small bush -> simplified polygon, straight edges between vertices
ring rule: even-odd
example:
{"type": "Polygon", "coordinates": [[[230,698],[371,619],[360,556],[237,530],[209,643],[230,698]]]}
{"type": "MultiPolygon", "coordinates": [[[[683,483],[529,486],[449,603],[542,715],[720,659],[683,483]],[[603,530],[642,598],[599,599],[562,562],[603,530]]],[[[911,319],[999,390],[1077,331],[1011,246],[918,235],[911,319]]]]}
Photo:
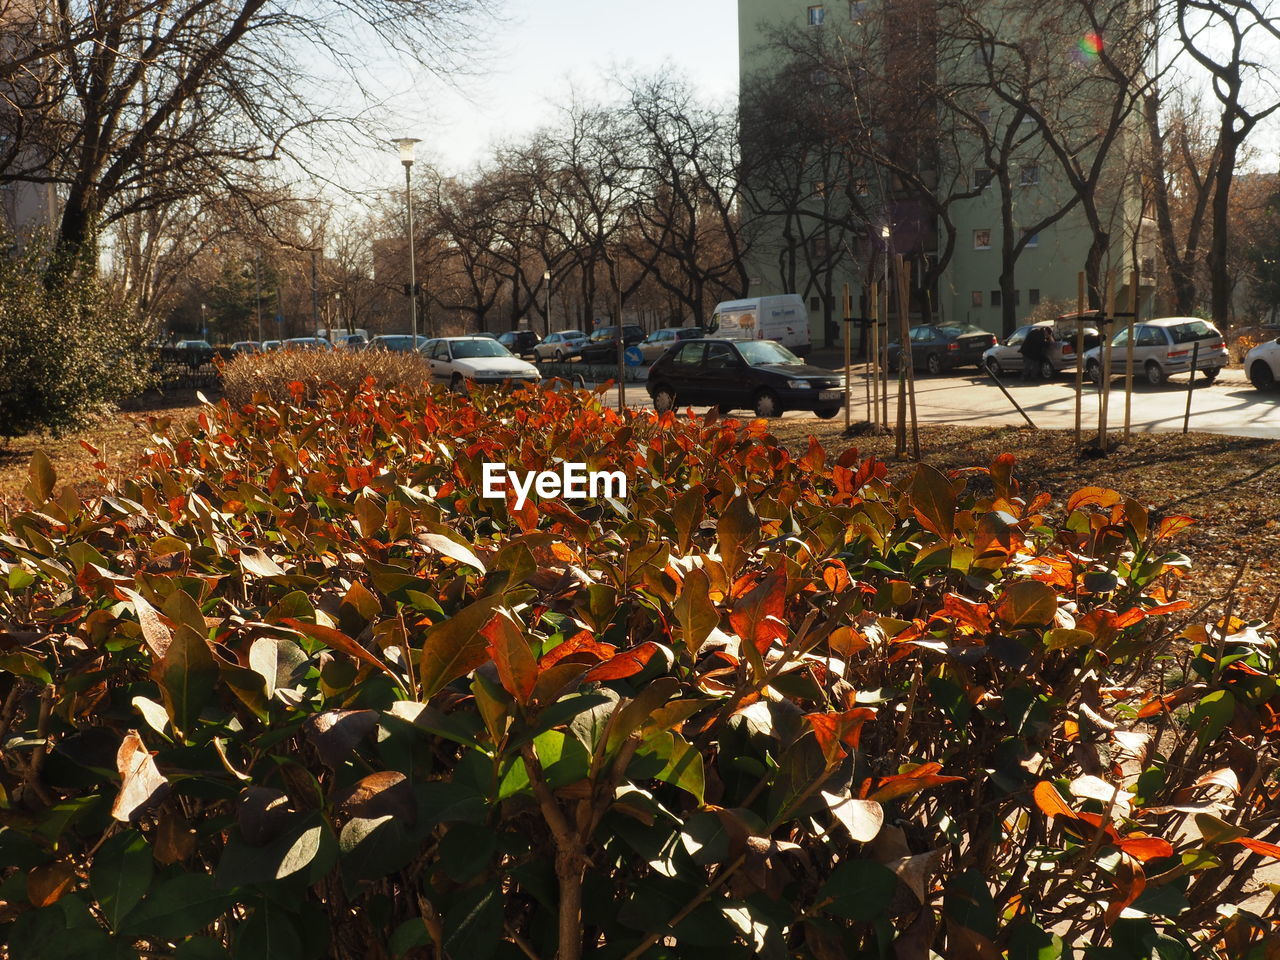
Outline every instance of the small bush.
{"type": "Polygon", "coordinates": [[[1275,742],[1280,712],[1275,640],[1256,625],[1188,609],[1176,594],[1189,563],[1172,545],[1188,518],[1155,514],[1112,490],[1087,487],[1060,504],[1017,485],[1010,458],[948,476],[924,465],[902,486],[857,451],[788,453],[756,423],[611,412],[588,394],[442,394],[321,390],[309,401],[205,409],[192,432],[160,435],[132,478],[99,500],[61,492],[45,459],[32,462],[29,511],[12,517],[0,542],[0,787],[0,941],[16,957],[577,958],[1045,958],[1266,958],[1275,934],[1257,867],[1279,858],[1275,742]],[[630,496],[615,503],[551,500],[524,505],[480,497],[484,460],[537,470],[568,459],[627,474],[630,496]]]}
{"type": "Polygon", "coordinates": [[[302,384],[308,396],[316,396],[323,386],[331,385],[342,391],[351,391],[363,385],[371,377],[376,388],[415,387],[430,382],[430,364],[418,354],[397,353],[381,350],[298,350],[278,350],[266,353],[238,355],[222,367],[222,378],[226,399],[235,406],[250,402],[259,392],[276,401],[289,400],[293,395],[292,383],[302,384]]]}
{"type": "Polygon", "coordinates": [[[150,384],[150,361],[144,350],[148,328],[128,303],[109,290],[95,277],[68,277],[49,290],[43,284],[39,244],[30,243],[23,254],[13,259],[0,254],[0,441],[37,430],[56,432],[81,425],[110,409],[121,400],[141,392],[150,384]]]}

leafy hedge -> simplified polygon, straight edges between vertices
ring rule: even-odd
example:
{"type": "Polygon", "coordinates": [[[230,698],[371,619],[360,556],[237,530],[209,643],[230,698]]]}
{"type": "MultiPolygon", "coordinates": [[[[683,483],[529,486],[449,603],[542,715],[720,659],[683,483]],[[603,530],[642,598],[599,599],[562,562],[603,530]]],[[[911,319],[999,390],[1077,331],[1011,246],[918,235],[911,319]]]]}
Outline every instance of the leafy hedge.
{"type": "Polygon", "coordinates": [[[287,401],[308,395],[315,396],[325,386],[342,391],[356,389],[370,381],[379,389],[420,386],[431,381],[430,363],[419,354],[395,353],[380,349],[356,350],[290,350],[238,355],[220,366],[220,377],[226,400],[236,406],[252,402],[256,395],[263,394],[276,401],[287,401]],[[300,396],[293,384],[301,384],[307,392],[300,396]]]}
{"type": "Polygon", "coordinates": [[[196,426],[159,435],[133,478],[91,501],[58,486],[46,459],[32,461],[29,511],[11,518],[0,540],[0,786],[0,937],[12,958],[636,957],[991,958],[1273,958],[1275,913],[1255,871],[1278,856],[1276,644],[1258,625],[1190,610],[1176,596],[1189,561],[1170,545],[1187,518],[1155,515],[1112,491],[1087,487],[1061,506],[1018,487],[1009,458],[951,477],[922,464],[904,485],[855,451],[787,453],[756,423],[613,412],[588,395],[537,391],[474,397],[325,390],[313,402],[203,409],[196,426]],[[513,503],[480,498],[482,461],[539,469],[565,458],[629,475],[626,501],[513,503]]]}
{"type": "Polygon", "coordinates": [[[0,448],[7,439],[38,430],[59,431],[79,426],[151,385],[150,360],[144,348],[150,329],[134,308],[95,276],[68,276],[60,283],[45,287],[44,245],[34,239],[12,256],[10,239],[0,232],[0,448]]]}

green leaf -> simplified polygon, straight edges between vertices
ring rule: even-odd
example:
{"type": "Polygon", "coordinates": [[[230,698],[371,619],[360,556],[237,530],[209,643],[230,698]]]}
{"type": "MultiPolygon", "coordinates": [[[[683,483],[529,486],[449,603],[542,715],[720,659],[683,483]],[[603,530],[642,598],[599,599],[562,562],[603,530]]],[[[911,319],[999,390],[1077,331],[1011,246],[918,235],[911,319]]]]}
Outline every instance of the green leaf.
{"type": "Polygon", "coordinates": [[[703,759],[699,751],[679,734],[671,733],[671,746],[667,764],[655,777],[689,792],[699,804],[703,804],[705,784],[703,759]]]}
{"type": "Polygon", "coordinates": [[[220,888],[212,876],[202,873],[190,873],[180,875],[161,884],[124,920],[122,930],[133,936],[167,939],[180,939],[191,935],[208,925],[232,905],[233,899],[228,893],[220,888]]]}
{"type": "Polygon", "coordinates": [[[950,481],[934,467],[921,463],[918,467],[912,482],[909,495],[911,504],[918,520],[925,528],[945,540],[950,540],[954,531],[956,500],[955,490],[950,481]]]}
{"type": "Polygon", "coordinates": [[[681,844],[694,862],[702,866],[727,862],[730,854],[730,836],[723,820],[714,813],[699,811],[688,818],[680,832],[681,844]]]}
{"type": "Polygon", "coordinates": [[[1091,632],[1080,629],[1051,629],[1044,634],[1044,642],[1048,650],[1055,650],[1087,646],[1094,642],[1095,636],[1091,632]]]}
{"type": "Polygon", "coordinates": [[[394,957],[398,958],[402,957],[412,949],[426,947],[431,943],[429,932],[425,923],[421,917],[412,917],[399,925],[391,935],[388,944],[394,957]]]}
{"type": "Polygon", "coordinates": [[[444,917],[444,947],[448,956],[470,960],[489,960],[496,951],[502,932],[503,902],[501,893],[496,884],[487,884],[463,891],[444,917]]]}
{"type": "Polygon", "coordinates": [[[466,883],[483,873],[493,861],[497,850],[497,833],[488,825],[458,824],[449,829],[439,843],[439,862],[446,875],[459,883],[466,883]]]}
{"type": "Polygon", "coordinates": [[[558,730],[548,730],[533,739],[534,748],[546,782],[552,789],[558,789],[585,779],[589,773],[591,758],[583,746],[575,739],[558,730]]]}
{"type": "Polygon", "coordinates": [[[212,698],[220,674],[207,639],[184,624],[178,628],[163,658],[157,666],[158,676],[164,701],[174,727],[188,738],[195,727],[200,713],[212,698]]]}
{"type": "Polygon", "coordinates": [[[494,615],[495,609],[502,599],[499,594],[484,597],[460,611],[452,617],[432,626],[427,630],[419,663],[419,678],[422,700],[428,700],[450,682],[469,673],[488,660],[487,639],[480,631],[494,615]]]}
{"type": "Polygon", "coordinates": [[[268,900],[264,900],[254,910],[248,921],[239,927],[235,939],[235,956],[269,958],[273,960],[303,960],[303,953],[298,930],[285,909],[268,900]]]}
{"type": "Polygon", "coordinates": [[[744,560],[754,549],[759,539],[760,522],[753,509],[749,497],[745,494],[736,495],[719,518],[717,524],[717,538],[719,550],[726,574],[732,579],[736,576],[744,560]]]}
{"type": "Polygon", "coordinates": [[[1217,690],[1203,697],[1191,715],[1190,722],[1193,729],[1199,726],[1199,742],[1201,747],[1217,738],[1228,725],[1234,716],[1236,703],[1234,695],[1229,690],[1217,690]]]}
{"type": "Polygon", "coordinates": [[[307,673],[309,657],[301,646],[289,638],[274,636],[262,636],[255,640],[249,650],[249,666],[265,680],[266,694],[269,698],[274,696],[277,690],[295,688],[307,673]]]}
{"type": "Polygon", "coordinates": [[[285,878],[311,867],[313,873],[327,871],[336,855],[336,846],[331,829],[317,811],[299,818],[298,823],[263,847],[252,847],[238,836],[233,836],[224,849],[216,874],[218,882],[228,887],[267,883],[285,878]]]}
{"type": "Polygon", "coordinates": [[[412,859],[416,851],[408,842],[404,824],[395,817],[389,815],[376,818],[354,817],[344,825],[339,838],[340,860],[343,877],[351,881],[378,880],[401,868],[412,859]]]}
{"type": "Polygon", "coordinates": [[[1029,921],[1019,921],[1010,929],[1008,960],[1062,960],[1064,945],[1060,938],[1044,930],[1036,924],[1029,921]]]}
{"type": "Polygon", "coordinates": [[[229,960],[230,955],[220,942],[208,937],[193,937],[179,944],[174,954],[174,960],[229,960]]]}
{"type": "Polygon", "coordinates": [[[833,915],[857,921],[869,921],[886,914],[897,889],[898,880],[892,869],[870,860],[845,860],[834,870],[819,892],[819,902],[828,901],[822,909],[833,915]]]}
{"type": "Polygon", "coordinates": [[[124,919],[142,899],[151,884],[153,869],[152,852],[144,837],[137,830],[124,830],[114,835],[104,842],[93,859],[89,877],[90,891],[98,902],[105,918],[113,930],[118,929],[124,919]]]}
{"type": "Polygon", "coordinates": [[[680,592],[672,607],[680,623],[682,639],[690,654],[696,654],[707,637],[719,623],[719,615],[709,597],[710,581],[705,571],[695,567],[686,574],[680,592]]]}
{"type": "Polygon", "coordinates": [[[1057,594],[1051,586],[1043,582],[1029,580],[1014,583],[1005,590],[996,612],[1003,622],[1011,627],[1028,626],[1043,626],[1053,623],[1057,607],[1057,594]]]}

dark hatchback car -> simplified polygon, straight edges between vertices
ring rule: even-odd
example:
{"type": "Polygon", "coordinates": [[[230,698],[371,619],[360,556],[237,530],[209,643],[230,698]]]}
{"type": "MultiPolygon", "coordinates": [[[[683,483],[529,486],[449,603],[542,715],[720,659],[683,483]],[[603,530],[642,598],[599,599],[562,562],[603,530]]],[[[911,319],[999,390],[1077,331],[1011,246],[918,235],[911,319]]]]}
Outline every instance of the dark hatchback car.
{"type": "Polygon", "coordinates": [[[513,354],[518,357],[532,356],[536,358],[535,347],[541,342],[539,337],[533,332],[529,330],[511,330],[503,333],[497,337],[498,342],[505,346],[513,354]]]}
{"type": "Polygon", "coordinates": [[[760,417],[774,417],[787,410],[808,410],[825,419],[835,417],[846,400],[841,378],[837,372],[808,364],[775,341],[707,339],[688,341],[668,351],[651,366],[646,386],[657,410],[661,412],[679,405],[718,407],[721,412],[750,408],[760,417]]]}
{"type": "MultiPolygon", "coordinates": [[[[616,362],[619,328],[615,326],[605,326],[597,329],[591,333],[586,344],[581,348],[580,357],[583,362],[592,363],[616,362]]],[[[622,327],[624,347],[634,346],[644,340],[645,334],[641,326],[634,324],[627,324],[622,327]]]]}
{"type": "MultiPolygon", "coordinates": [[[[928,325],[911,326],[909,333],[911,342],[912,366],[933,374],[963,366],[973,366],[983,370],[983,354],[998,342],[995,335],[979,326],[959,324],[928,325]]],[[[896,370],[900,344],[892,340],[888,346],[888,360],[892,369],[896,370]]]]}

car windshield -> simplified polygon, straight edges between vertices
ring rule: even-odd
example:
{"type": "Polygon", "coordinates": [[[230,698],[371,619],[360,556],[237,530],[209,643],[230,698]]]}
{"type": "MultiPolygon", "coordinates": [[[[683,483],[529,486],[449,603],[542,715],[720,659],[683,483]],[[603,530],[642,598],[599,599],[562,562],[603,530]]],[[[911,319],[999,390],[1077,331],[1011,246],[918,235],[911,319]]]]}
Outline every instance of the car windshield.
{"type": "Polygon", "coordinates": [[[1170,326],[1166,328],[1169,332],[1174,343],[1188,343],[1212,337],[1219,335],[1208,324],[1200,320],[1194,320],[1170,326]]]}
{"type": "Polygon", "coordinates": [[[986,333],[986,329],[973,325],[969,325],[947,324],[936,328],[950,338],[956,338],[967,335],[986,333]]]}
{"type": "Polygon", "coordinates": [[[585,337],[585,334],[579,330],[568,330],[562,332],[561,335],[564,339],[581,339],[585,337]]]}
{"type": "Polygon", "coordinates": [[[455,359],[506,357],[514,356],[502,344],[494,340],[485,339],[453,341],[451,345],[452,354],[455,359]]]}
{"type": "Polygon", "coordinates": [[[796,365],[802,365],[803,361],[785,347],[773,341],[753,340],[755,341],[736,341],[737,348],[747,362],[753,365],[773,364],[796,365]]]}
{"type": "Polygon", "coordinates": [[[592,334],[590,339],[598,341],[612,339],[616,337],[617,328],[609,327],[605,327],[597,330],[592,334]]]}

